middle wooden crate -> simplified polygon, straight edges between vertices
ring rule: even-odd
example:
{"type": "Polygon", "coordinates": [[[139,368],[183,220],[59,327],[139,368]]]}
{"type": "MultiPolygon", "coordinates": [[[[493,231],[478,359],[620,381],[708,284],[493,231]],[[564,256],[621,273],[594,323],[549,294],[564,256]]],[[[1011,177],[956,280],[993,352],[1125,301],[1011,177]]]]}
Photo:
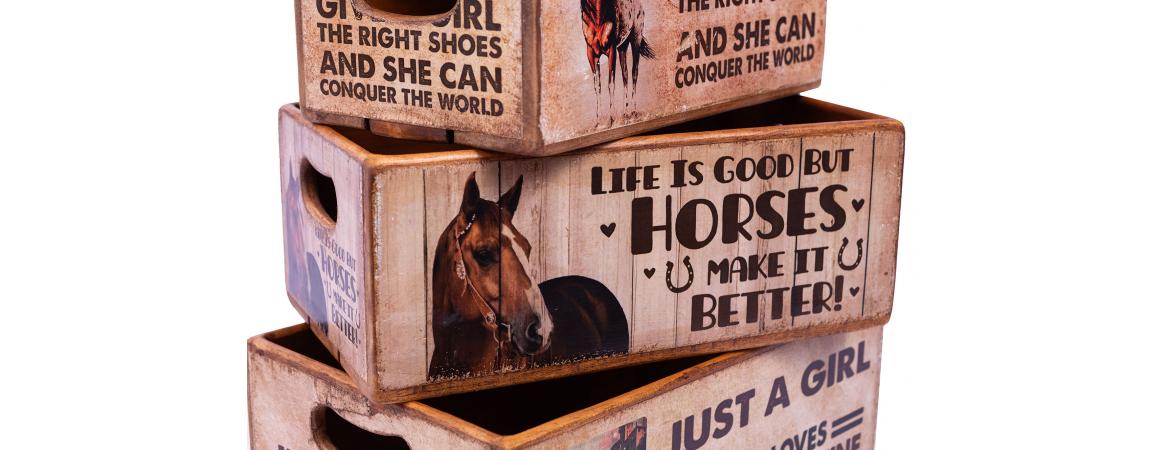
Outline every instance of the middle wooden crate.
{"type": "Polygon", "coordinates": [[[392,402],[543,379],[673,357],[754,347],[884,324],[892,309],[904,136],[902,125],[894,120],[798,96],[561,156],[535,159],[374,136],[364,131],[311,124],[295,106],[284,107],[280,114],[287,285],[293,303],[367,396],[376,402],[392,402]]]}

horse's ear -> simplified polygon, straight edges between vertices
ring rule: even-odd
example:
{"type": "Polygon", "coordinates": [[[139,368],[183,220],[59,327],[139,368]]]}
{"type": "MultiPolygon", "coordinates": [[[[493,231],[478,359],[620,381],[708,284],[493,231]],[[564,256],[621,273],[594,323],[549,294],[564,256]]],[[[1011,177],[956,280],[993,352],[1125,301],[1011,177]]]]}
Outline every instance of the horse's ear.
{"type": "Polygon", "coordinates": [[[468,178],[465,184],[461,207],[461,213],[466,221],[470,222],[476,212],[478,202],[481,197],[479,188],[476,179],[476,173],[473,172],[468,178]]]}
{"type": "Polygon", "coordinates": [[[499,204],[502,208],[513,214],[516,212],[522,191],[523,180],[523,176],[521,175],[511,189],[505,193],[500,197],[499,204]]]}

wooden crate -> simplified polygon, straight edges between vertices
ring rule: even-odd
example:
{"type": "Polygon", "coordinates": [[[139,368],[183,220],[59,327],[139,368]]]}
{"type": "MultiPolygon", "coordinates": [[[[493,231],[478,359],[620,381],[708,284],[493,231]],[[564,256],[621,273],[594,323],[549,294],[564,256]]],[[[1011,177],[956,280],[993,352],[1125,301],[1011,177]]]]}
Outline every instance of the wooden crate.
{"type": "Polygon", "coordinates": [[[379,405],[368,403],[351,380],[302,325],[251,339],[249,346],[249,402],[252,450],[449,449],[647,449],[750,448],[855,450],[873,449],[883,335],[880,328],[810,339],[757,350],[656,363],[543,382],[401,404],[379,405]]]}
{"type": "Polygon", "coordinates": [[[805,98],[790,98],[561,156],[524,158],[436,144],[395,140],[356,130],[311,124],[293,105],[280,112],[288,293],[294,304],[367,395],[378,402],[396,402],[689,355],[735,350],[880,325],[890,317],[894,287],[904,130],[897,121],[805,98]]]}
{"type": "Polygon", "coordinates": [[[826,0],[725,1],[591,0],[296,0],[301,105],[309,118],[320,123],[366,128],[386,136],[447,142],[517,154],[549,155],[630,136],[659,127],[795,94],[819,86],[823,62],[826,0]]]}

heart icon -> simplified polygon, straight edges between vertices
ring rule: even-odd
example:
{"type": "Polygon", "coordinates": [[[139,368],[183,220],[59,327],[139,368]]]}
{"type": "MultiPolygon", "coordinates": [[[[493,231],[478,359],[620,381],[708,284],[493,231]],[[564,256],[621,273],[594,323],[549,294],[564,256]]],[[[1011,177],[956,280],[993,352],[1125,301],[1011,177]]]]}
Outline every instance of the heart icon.
{"type": "Polygon", "coordinates": [[[860,289],[856,287],[852,287],[854,288],[850,288],[850,291],[851,295],[856,296],[857,296],[860,291],[860,289]]]}
{"type": "Polygon", "coordinates": [[[647,279],[651,279],[654,275],[656,272],[656,268],[651,267],[653,268],[650,268],[644,269],[644,275],[645,275],[647,279]]]}
{"type": "Polygon", "coordinates": [[[863,207],[865,203],[865,202],[865,199],[855,200],[852,201],[852,205],[856,212],[860,212],[860,211],[863,207]]]}
{"type": "Polygon", "coordinates": [[[612,223],[607,225],[601,225],[600,228],[601,232],[607,237],[611,237],[614,232],[616,228],[616,223],[612,223]]]}

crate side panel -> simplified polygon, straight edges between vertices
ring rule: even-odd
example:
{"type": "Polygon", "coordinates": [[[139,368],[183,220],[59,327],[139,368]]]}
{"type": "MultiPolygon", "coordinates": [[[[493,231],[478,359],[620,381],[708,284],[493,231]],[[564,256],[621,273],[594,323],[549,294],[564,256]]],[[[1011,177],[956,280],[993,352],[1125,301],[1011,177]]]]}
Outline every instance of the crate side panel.
{"type": "Polygon", "coordinates": [[[454,12],[432,23],[375,18],[362,14],[354,2],[325,2],[302,0],[298,2],[301,43],[302,105],[307,109],[327,113],[428,127],[490,134],[514,138],[520,138],[522,124],[522,2],[485,1],[459,2],[454,12]]]}
{"type": "Polygon", "coordinates": [[[553,69],[542,72],[541,126],[546,143],[556,143],[597,132],[676,115],[731,101],[819,83],[823,62],[826,4],[825,0],[783,0],[768,2],[668,2],[645,0],[562,0],[542,3],[541,38],[543,64],[553,69]]]}
{"type": "Polygon", "coordinates": [[[765,353],[634,405],[610,410],[585,424],[567,429],[547,429],[551,437],[535,444],[531,448],[608,449],[621,442],[622,448],[801,448],[811,442],[822,448],[872,448],[876,419],[881,351],[881,329],[873,329],[800,341],[775,347],[765,353]],[[845,443],[859,443],[864,445],[848,447],[845,443]]]}
{"type": "Polygon", "coordinates": [[[322,337],[338,359],[364,384],[367,375],[366,290],[365,227],[362,207],[365,190],[360,163],[349,156],[310,124],[281,114],[281,154],[282,196],[285,233],[286,285],[290,297],[318,335],[322,337]],[[329,217],[321,202],[309,199],[334,194],[324,187],[331,184],[335,191],[336,221],[329,217]]]}

